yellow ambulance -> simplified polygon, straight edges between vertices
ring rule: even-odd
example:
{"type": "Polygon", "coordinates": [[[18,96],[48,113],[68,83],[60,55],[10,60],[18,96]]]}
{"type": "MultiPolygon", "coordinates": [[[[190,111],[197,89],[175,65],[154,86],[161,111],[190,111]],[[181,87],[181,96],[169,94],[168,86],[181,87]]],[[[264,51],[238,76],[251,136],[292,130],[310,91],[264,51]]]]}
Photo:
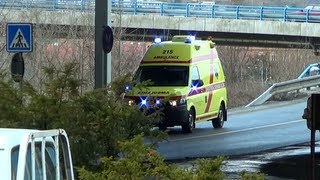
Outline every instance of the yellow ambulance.
{"type": "Polygon", "coordinates": [[[195,122],[202,121],[212,121],[213,128],[221,128],[227,119],[227,91],[225,85],[225,75],[215,47],[213,42],[208,40],[198,40],[193,36],[174,36],[171,41],[165,41],[161,42],[161,39],[156,38],[154,43],[150,46],[143,58],[138,69],[135,74],[133,81],[142,82],[151,82],[145,87],[126,87],[127,92],[125,96],[128,100],[130,104],[137,103],[140,108],[144,108],[152,112],[156,109],[161,109],[163,117],[156,125],[159,129],[164,130],[168,127],[181,126],[183,131],[189,133],[195,128],[195,122]]]}

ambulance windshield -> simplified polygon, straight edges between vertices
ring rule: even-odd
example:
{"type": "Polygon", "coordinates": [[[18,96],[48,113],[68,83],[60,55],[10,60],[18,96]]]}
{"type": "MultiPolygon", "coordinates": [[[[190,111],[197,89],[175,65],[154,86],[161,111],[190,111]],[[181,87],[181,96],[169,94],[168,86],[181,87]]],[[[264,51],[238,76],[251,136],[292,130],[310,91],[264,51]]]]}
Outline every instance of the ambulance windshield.
{"type": "Polygon", "coordinates": [[[148,86],[188,86],[188,82],[189,70],[188,66],[142,66],[141,68],[140,66],[136,74],[135,79],[136,80],[141,83],[142,82],[150,80],[151,82],[152,83],[148,86]]]}

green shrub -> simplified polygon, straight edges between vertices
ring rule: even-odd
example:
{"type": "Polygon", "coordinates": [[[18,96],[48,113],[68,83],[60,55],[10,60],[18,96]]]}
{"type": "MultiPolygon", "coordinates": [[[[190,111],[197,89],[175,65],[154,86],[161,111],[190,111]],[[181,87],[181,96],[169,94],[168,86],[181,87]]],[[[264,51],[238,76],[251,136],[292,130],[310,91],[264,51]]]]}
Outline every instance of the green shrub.
{"type": "Polygon", "coordinates": [[[198,179],[200,180],[205,179],[222,180],[224,177],[224,173],[220,170],[223,160],[222,156],[215,159],[199,159],[194,162],[193,168],[188,169],[180,168],[173,164],[167,164],[162,156],[158,154],[158,152],[151,147],[143,143],[143,136],[140,135],[133,138],[133,139],[120,143],[120,148],[122,156],[119,158],[110,157],[106,158],[101,158],[104,165],[102,172],[91,172],[83,168],[79,168],[79,178],[83,180],[88,180],[95,179],[99,180],[112,179],[149,179],[147,178],[156,179],[182,179],[180,180],[198,179]]]}
{"type": "MultiPolygon", "coordinates": [[[[117,156],[119,152],[119,148],[117,142],[132,138],[135,134],[143,134],[147,136],[161,135],[161,132],[150,131],[154,116],[145,116],[144,112],[138,111],[138,106],[129,106],[127,101],[119,96],[120,88],[113,90],[109,87],[89,91],[82,94],[80,91],[80,87],[84,82],[77,78],[77,65],[73,63],[65,65],[62,69],[58,69],[51,67],[45,68],[46,76],[41,90],[36,90],[26,82],[21,83],[21,88],[11,81],[5,79],[3,75],[0,81],[0,127],[26,128],[43,129],[64,128],[68,133],[73,154],[73,158],[76,166],[85,166],[91,169],[97,169],[97,165],[100,165],[99,159],[104,156],[117,156]]],[[[129,79],[125,77],[114,82],[116,85],[111,87],[121,86],[122,79],[129,79]]],[[[157,138],[154,138],[154,142],[157,142],[157,138]]]]}
{"type": "Polygon", "coordinates": [[[246,171],[242,171],[241,174],[241,179],[244,180],[263,180],[265,179],[265,175],[261,173],[251,173],[246,171]]]}
{"type": "Polygon", "coordinates": [[[103,172],[95,173],[88,171],[83,168],[79,169],[79,178],[84,180],[95,179],[142,179],[146,178],[163,179],[188,179],[193,176],[191,173],[183,169],[179,168],[175,165],[169,165],[164,162],[164,158],[157,153],[154,149],[147,145],[143,144],[143,137],[140,135],[128,141],[122,142],[120,144],[120,148],[122,155],[121,159],[110,157],[101,159],[104,165],[103,172]]]}

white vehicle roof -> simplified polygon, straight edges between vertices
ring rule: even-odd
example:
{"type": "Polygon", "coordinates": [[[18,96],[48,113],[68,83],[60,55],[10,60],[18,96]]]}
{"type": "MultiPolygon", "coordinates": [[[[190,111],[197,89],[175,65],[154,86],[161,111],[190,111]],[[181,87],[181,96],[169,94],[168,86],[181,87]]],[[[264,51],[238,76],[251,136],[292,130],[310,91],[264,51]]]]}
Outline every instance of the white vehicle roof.
{"type": "Polygon", "coordinates": [[[23,137],[30,134],[31,133],[35,132],[39,132],[39,130],[29,129],[16,129],[4,128],[0,128],[0,150],[3,150],[10,149],[15,146],[20,144],[21,141],[23,137]]]}
{"type": "Polygon", "coordinates": [[[29,134],[34,132],[38,132],[40,130],[20,129],[19,129],[0,128],[0,160],[1,158],[0,165],[0,171],[3,179],[11,179],[11,166],[7,166],[10,164],[11,158],[11,153],[12,149],[20,144],[26,136],[29,136],[29,134]]]}
{"type": "MultiPolygon", "coordinates": [[[[59,156],[59,147],[58,147],[60,136],[65,138],[61,138],[61,144],[64,160],[66,173],[65,178],[73,180],[74,178],[72,161],[68,138],[66,132],[62,129],[56,129],[41,131],[43,130],[27,129],[20,129],[0,128],[0,169],[1,179],[12,179],[11,175],[12,176],[18,175],[17,176],[18,179],[24,177],[24,172],[26,160],[26,154],[30,149],[31,145],[31,155],[33,150],[34,152],[36,143],[44,143],[40,145],[42,149],[43,148],[48,145],[41,146],[49,142],[53,144],[56,152],[56,156],[59,156]],[[13,161],[11,158],[12,154],[16,156],[16,146],[19,146],[19,154],[18,163],[17,160],[13,158],[13,161]],[[17,164],[16,174],[12,174],[12,166],[10,165],[14,160],[14,164],[17,164]],[[30,142],[32,144],[29,146],[30,142]]],[[[35,178],[36,174],[35,166],[32,166],[32,173],[35,178]]],[[[43,153],[41,156],[42,162],[46,163],[45,156],[43,153]]],[[[59,171],[56,171],[57,177],[61,177],[59,171]]],[[[31,158],[35,159],[35,156],[31,156],[31,158]]],[[[55,162],[58,166],[59,166],[59,162],[55,162]]],[[[44,168],[44,175],[45,173],[46,170],[44,168]]]]}

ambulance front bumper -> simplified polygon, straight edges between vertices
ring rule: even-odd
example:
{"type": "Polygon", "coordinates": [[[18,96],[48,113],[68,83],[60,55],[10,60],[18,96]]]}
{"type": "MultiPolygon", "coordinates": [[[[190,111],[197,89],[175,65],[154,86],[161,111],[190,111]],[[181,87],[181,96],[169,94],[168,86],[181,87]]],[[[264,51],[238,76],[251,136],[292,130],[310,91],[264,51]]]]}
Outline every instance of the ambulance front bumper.
{"type": "Polygon", "coordinates": [[[161,110],[161,113],[163,113],[163,115],[159,121],[157,121],[156,126],[160,126],[171,127],[185,124],[188,120],[189,116],[189,112],[187,109],[187,105],[180,105],[178,106],[168,106],[161,110]]]}

